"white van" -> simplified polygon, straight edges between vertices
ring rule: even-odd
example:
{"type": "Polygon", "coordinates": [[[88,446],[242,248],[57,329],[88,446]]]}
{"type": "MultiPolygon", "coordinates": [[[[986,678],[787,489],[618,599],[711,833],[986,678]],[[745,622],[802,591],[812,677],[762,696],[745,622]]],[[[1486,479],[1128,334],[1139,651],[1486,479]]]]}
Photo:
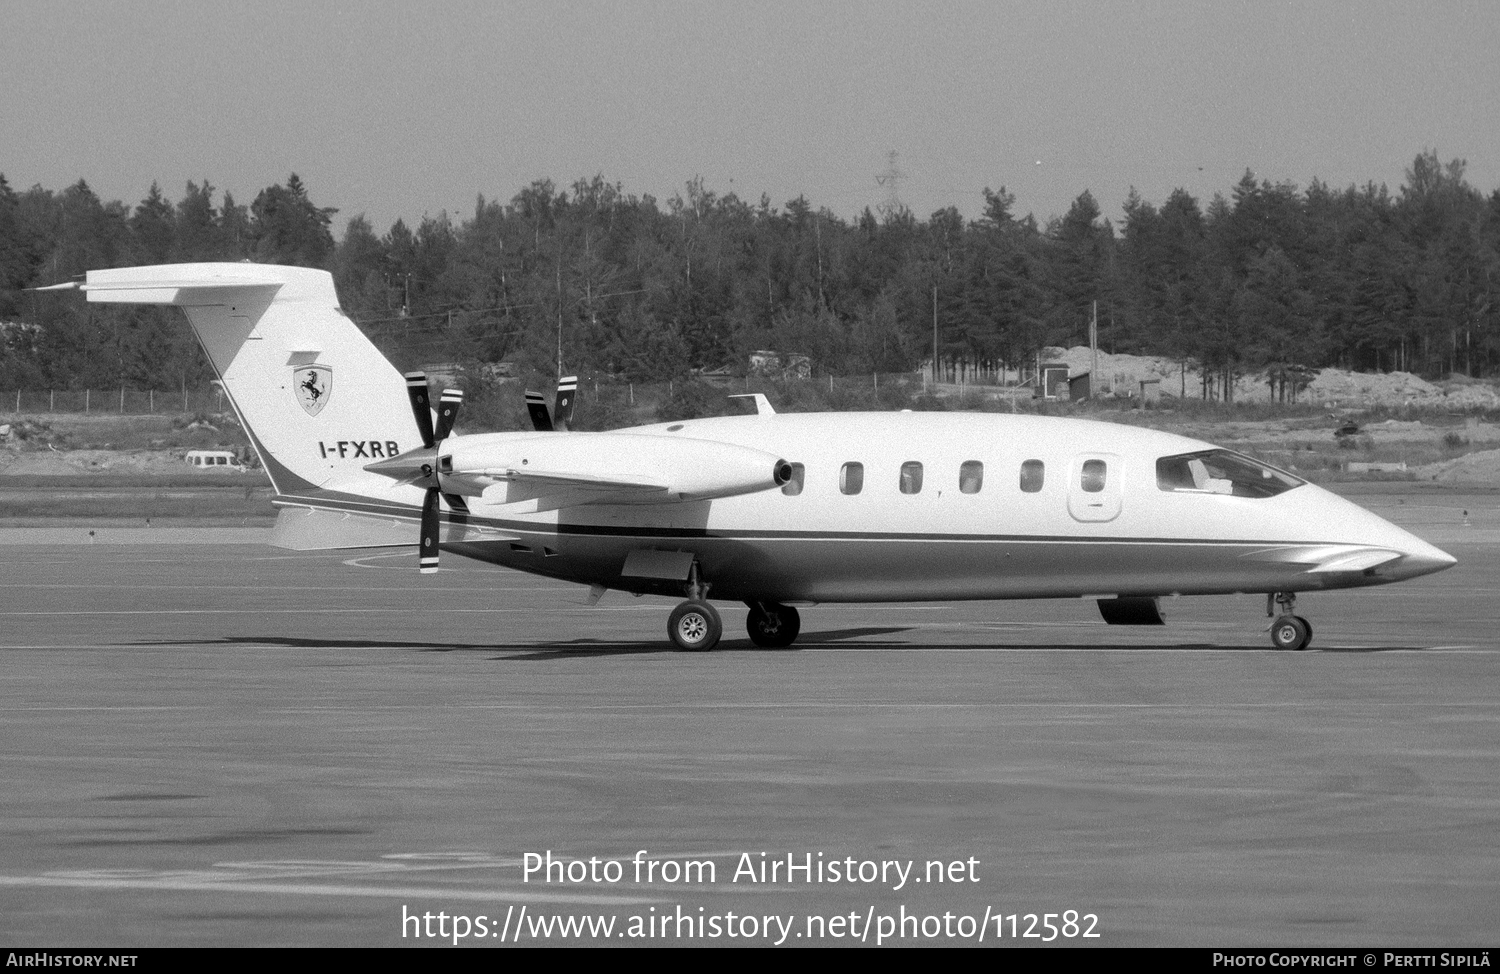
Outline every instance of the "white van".
{"type": "Polygon", "coordinates": [[[186,463],[194,469],[243,472],[247,469],[235,459],[235,454],[229,451],[193,450],[187,452],[185,456],[186,463]]]}

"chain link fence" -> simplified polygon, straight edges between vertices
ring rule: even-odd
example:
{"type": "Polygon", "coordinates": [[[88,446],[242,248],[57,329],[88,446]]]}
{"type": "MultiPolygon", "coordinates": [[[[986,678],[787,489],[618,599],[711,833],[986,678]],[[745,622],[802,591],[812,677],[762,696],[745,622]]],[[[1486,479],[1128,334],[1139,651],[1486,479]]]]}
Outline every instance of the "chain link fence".
{"type": "MultiPolygon", "coordinates": [[[[925,372],[909,372],[807,377],[791,379],[763,376],[698,375],[684,380],[649,383],[633,383],[615,378],[582,378],[579,385],[579,405],[592,401],[616,402],[630,405],[670,401],[687,389],[695,389],[712,398],[764,392],[772,400],[815,403],[832,397],[837,403],[848,397],[918,396],[929,392],[947,395],[988,388],[988,383],[933,383],[925,372]]],[[[222,389],[212,387],[203,389],[175,390],[100,389],[73,390],[0,390],[0,415],[93,414],[138,415],[163,414],[219,414],[231,409],[222,389]]],[[[503,379],[497,387],[513,392],[519,404],[521,383],[503,379]]],[[[440,387],[455,377],[433,375],[433,383],[440,387]]],[[[550,400],[552,388],[539,388],[550,400]]]]}
{"type": "Polygon", "coordinates": [[[0,391],[0,413],[14,415],[74,414],[106,414],[129,415],[222,413],[230,409],[228,400],[218,387],[198,390],[175,391],[122,389],[108,390],[30,390],[0,391]]]}

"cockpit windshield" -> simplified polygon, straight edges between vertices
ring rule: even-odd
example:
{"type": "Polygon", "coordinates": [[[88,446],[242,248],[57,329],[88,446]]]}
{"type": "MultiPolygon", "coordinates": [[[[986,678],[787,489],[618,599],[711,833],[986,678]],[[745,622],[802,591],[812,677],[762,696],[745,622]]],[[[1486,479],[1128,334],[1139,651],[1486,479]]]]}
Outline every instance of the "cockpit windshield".
{"type": "Polygon", "coordinates": [[[1163,491],[1209,493],[1255,498],[1272,497],[1302,485],[1304,481],[1284,471],[1232,451],[1217,449],[1160,458],[1156,462],[1158,486],[1163,491]]]}

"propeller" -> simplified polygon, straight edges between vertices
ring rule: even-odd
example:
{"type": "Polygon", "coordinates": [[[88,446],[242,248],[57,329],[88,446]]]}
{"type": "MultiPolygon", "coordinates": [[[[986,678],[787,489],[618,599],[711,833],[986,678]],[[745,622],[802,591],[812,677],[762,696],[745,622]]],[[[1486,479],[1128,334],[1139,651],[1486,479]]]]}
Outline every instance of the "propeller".
{"type": "Polygon", "coordinates": [[[541,393],[528,390],[525,394],[525,398],[527,409],[535,430],[542,432],[550,432],[554,429],[545,398],[541,393]]]}
{"type": "Polygon", "coordinates": [[[560,378],[556,394],[555,408],[550,414],[543,394],[528,390],[525,394],[526,406],[535,430],[542,432],[561,431],[568,431],[570,428],[578,380],[576,374],[560,378]]]}
{"type": "Polygon", "coordinates": [[[561,378],[558,385],[555,402],[554,419],[555,424],[563,431],[570,430],[578,379],[577,375],[572,375],[561,378]]]}
{"type": "Polygon", "coordinates": [[[438,570],[440,537],[440,518],[439,495],[443,493],[439,455],[442,444],[452,432],[463,397],[462,390],[445,389],[440,397],[437,422],[434,428],[430,405],[430,397],[425,372],[406,373],[408,393],[423,447],[364,466],[366,470],[396,479],[398,483],[419,485],[426,488],[421,517],[419,550],[420,572],[427,575],[438,570]]]}

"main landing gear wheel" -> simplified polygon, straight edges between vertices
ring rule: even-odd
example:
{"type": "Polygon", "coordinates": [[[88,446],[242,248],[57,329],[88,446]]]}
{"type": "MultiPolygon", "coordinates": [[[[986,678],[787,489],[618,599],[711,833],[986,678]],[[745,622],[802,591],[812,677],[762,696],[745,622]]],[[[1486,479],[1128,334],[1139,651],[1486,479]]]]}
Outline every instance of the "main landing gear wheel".
{"type": "Polygon", "coordinates": [[[1300,651],[1305,649],[1311,641],[1312,632],[1310,624],[1300,616],[1283,615],[1272,624],[1271,633],[1273,645],[1279,650],[1300,651]]]}
{"type": "Polygon", "coordinates": [[[795,608],[775,603],[750,603],[750,609],[747,619],[747,629],[752,642],[758,646],[774,648],[782,648],[792,645],[800,631],[800,615],[795,608]]]}
{"type": "Polygon", "coordinates": [[[705,601],[690,600],[676,607],[669,618],[668,631],[672,641],[680,650],[702,652],[712,649],[722,635],[722,620],[716,609],[705,601]]]}

